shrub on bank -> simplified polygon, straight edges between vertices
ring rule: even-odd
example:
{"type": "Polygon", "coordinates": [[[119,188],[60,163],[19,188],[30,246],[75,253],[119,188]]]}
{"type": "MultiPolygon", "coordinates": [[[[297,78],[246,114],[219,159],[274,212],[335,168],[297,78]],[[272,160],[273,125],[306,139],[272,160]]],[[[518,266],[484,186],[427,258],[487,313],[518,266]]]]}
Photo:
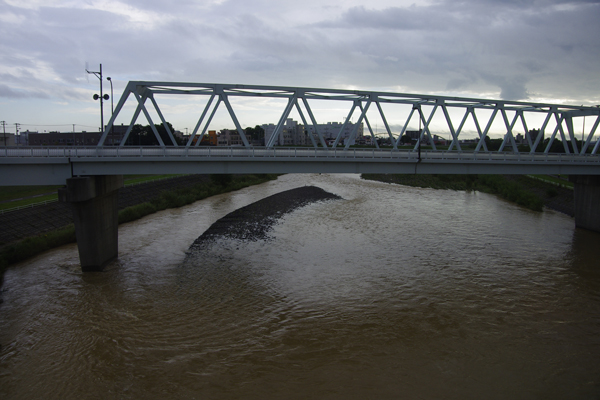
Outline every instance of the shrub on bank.
{"type": "Polygon", "coordinates": [[[418,175],[386,174],[362,174],[361,177],[365,179],[398,184],[409,186],[438,189],[465,190],[475,190],[498,195],[503,198],[535,211],[542,211],[543,207],[543,202],[541,198],[535,194],[525,190],[522,186],[515,182],[507,180],[504,176],[500,175],[418,175]]]}

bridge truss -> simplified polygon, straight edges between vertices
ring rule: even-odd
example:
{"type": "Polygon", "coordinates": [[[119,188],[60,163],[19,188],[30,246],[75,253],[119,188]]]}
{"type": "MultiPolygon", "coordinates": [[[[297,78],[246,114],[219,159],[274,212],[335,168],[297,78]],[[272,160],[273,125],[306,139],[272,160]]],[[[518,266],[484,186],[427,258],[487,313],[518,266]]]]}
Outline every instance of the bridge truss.
{"type": "Polygon", "coordinates": [[[594,135],[600,122],[600,108],[594,107],[439,96],[352,90],[225,84],[130,81],[127,86],[98,144],[102,148],[113,125],[130,97],[134,98],[137,104],[127,131],[120,144],[124,146],[140,114],[144,114],[160,146],[165,147],[148,110],[148,100],[161,121],[173,146],[177,144],[158,104],[155,96],[174,95],[205,96],[209,98],[204,108],[198,111],[198,120],[185,147],[198,146],[206,133],[219,107],[225,107],[245,147],[252,147],[241,125],[230,99],[234,97],[287,99],[287,104],[279,118],[274,132],[266,144],[266,148],[273,148],[284,127],[286,120],[294,108],[298,113],[305,127],[313,127],[308,135],[313,147],[328,148],[324,135],[319,130],[313,109],[314,104],[324,100],[347,103],[349,110],[347,116],[331,147],[337,148],[349,121],[357,119],[345,148],[356,138],[359,125],[364,122],[372,138],[376,139],[368,113],[371,108],[375,109],[384,126],[393,148],[397,150],[402,138],[415,118],[422,128],[412,151],[417,152],[423,142],[431,144],[433,152],[437,150],[434,138],[436,134],[451,139],[447,151],[463,151],[459,138],[467,122],[475,126],[477,135],[474,153],[487,152],[486,140],[495,121],[500,120],[504,134],[498,152],[519,153],[514,133],[520,125],[526,134],[531,127],[540,130],[534,139],[529,134],[525,135],[530,153],[549,153],[554,141],[560,136],[566,154],[599,154],[600,140],[594,141],[594,135]],[[587,116],[595,117],[591,128],[578,144],[573,122],[575,118],[587,116]],[[394,119],[405,121],[395,138],[388,122],[390,111],[383,111],[386,104],[406,106],[399,112],[394,110],[394,119]],[[434,116],[441,114],[445,126],[433,128],[432,123],[434,116]],[[544,145],[542,141],[548,132],[550,138],[544,145]]]}

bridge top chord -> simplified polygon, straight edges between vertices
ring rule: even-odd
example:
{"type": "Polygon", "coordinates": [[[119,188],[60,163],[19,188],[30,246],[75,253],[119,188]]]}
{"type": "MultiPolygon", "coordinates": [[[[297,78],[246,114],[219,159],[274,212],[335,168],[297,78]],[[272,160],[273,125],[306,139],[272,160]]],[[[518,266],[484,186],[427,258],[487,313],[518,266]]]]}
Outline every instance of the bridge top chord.
{"type": "Polygon", "coordinates": [[[505,134],[497,152],[502,153],[508,147],[512,153],[520,153],[515,138],[515,130],[519,126],[523,127],[528,151],[533,154],[537,152],[550,153],[554,141],[560,137],[565,154],[598,154],[600,141],[593,139],[600,120],[600,108],[596,107],[530,102],[371,91],[277,86],[205,83],[129,81],[98,144],[102,148],[111,129],[129,97],[133,96],[137,104],[127,131],[119,145],[124,146],[139,115],[144,114],[160,146],[166,146],[156,129],[145,102],[150,100],[152,107],[164,127],[173,146],[177,144],[158,104],[155,96],[176,95],[205,96],[209,97],[186,144],[186,149],[200,144],[219,106],[224,105],[245,147],[249,149],[252,145],[243,129],[230,98],[234,97],[287,99],[287,103],[280,116],[273,132],[264,144],[268,148],[274,147],[291,112],[295,109],[307,130],[307,134],[313,147],[338,147],[343,141],[347,150],[357,136],[359,126],[366,124],[375,146],[379,147],[373,131],[371,120],[381,121],[393,149],[398,149],[403,136],[411,126],[419,125],[418,136],[412,150],[417,151],[424,142],[430,144],[433,151],[437,151],[435,137],[448,137],[450,143],[448,150],[462,151],[460,136],[468,124],[476,134],[475,153],[488,152],[486,141],[493,127],[498,130],[498,123],[505,134]],[[335,136],[331,138],[329,145],[315,118],[314,104],[325,100],[339,104],[345,102],[349,110],[344,122],[335,136]],[[575,136],[574,119],[587,116],[596,117],[586,137],[579,141],[575,136]],[[389,121],[392,113],[394,120],[401,121],[401,129],[393,133],[389,121]],[[356,120],[349,135],[345,133],[348,122],[356,120]],[[393,111],[383,109],[389,106],[403,106],[393,111]],[[536,130],[536,135],[530,134],[530,129],[536,130]]]}

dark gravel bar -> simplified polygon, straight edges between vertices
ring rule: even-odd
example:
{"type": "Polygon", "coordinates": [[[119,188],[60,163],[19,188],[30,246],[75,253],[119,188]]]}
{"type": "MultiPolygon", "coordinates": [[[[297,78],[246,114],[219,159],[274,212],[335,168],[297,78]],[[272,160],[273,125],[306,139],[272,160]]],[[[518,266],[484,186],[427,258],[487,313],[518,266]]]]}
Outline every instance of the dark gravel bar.
{"type": "Polygon", "coordinates": [[[215,241],[220,238],[234,239],[248,241],[264,240],[268,238],[268,232],[278,219],[300,207],[319,201],[341,199],[341,197],[314,186],[305,186],[276,194],[234,211],[215,222],[190,246],[190,250],[202,248],[204,244],[215,241]]]}

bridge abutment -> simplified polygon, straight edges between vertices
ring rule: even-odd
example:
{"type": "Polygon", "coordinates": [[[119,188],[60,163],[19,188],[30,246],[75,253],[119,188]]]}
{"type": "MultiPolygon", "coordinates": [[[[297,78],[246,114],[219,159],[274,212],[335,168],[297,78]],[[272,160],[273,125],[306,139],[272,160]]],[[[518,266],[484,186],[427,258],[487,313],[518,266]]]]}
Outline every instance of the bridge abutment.
{"type": "Polygon", "coordinates": [[[73,203],[73,216],[81,266],[83,272],[96,271],[102,271],[107,264],[117,258],[118,254],[118,189],[123,187],[123,175],[106,175],[102,176],[94,176],[78,177],[67,179],[67,184],[65,188],[59,190],[59,201],[73,203]]]}
{"type": "Polygon", "coordinates": [[[600,176],[592,175],[570,175],[569,180],[574,183],[574,200],[575,222],[576,226],[582,228],[598,232],[600,232],[600,176]]]}

